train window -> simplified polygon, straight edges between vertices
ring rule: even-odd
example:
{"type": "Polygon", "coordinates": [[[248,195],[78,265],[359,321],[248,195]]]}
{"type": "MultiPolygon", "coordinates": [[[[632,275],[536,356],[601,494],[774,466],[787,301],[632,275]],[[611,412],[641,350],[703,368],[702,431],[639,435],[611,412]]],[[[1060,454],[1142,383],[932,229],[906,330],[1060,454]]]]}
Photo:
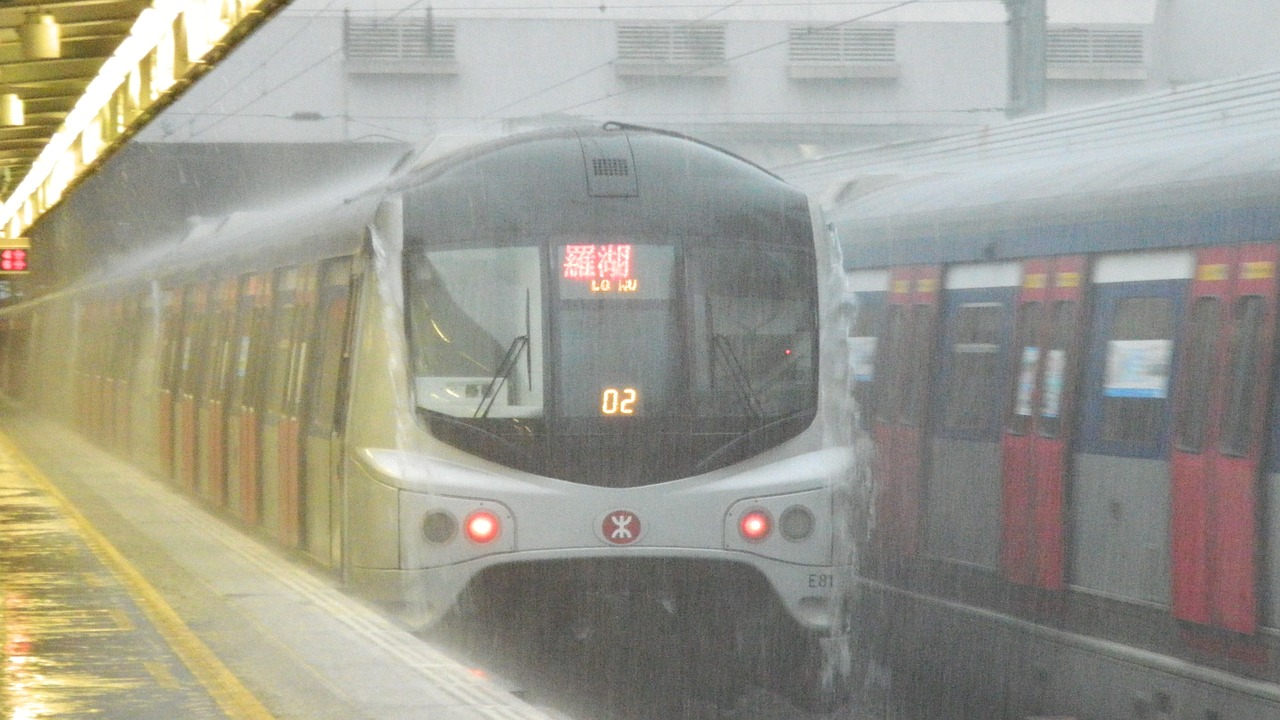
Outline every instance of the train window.
{"type": "Polygon", "coordinates": [[[903,407],[904,413],[900,418],[905,425],[918,426],[922,424],[927,401],[925,394],[933,352],[933,341],[936,309],[930,305],[919,304],[913,307],[910,345],[903,350],[909,354],[902,359],[908,374],[903,392],[905,403],[903,407]]]}
{"type": "Polygon", "coordinates": [[[1045,359],[1041,387],[1040,417],[1038,427],[1041,437],[1056,438],[1061,434],[1063,418],[1067,410],[1063,401],[1070,402],[1071,392],[1067,385],[1073,338],[1077,328],[1079,307],[1077,301],[1059,301],[1054,304],[1048,353],[1045,359]]]}
{"type": "Polygon", "coordinates": [[[211,299],[212,309],[211,314],[209,370],[206,374],[206,383],[202,393],[204,397],[215,400],[225,401],[227,374],[230,364],[232,343],[235,336],[235,282],[223,280],[217,287],[211,299]]]}
{"type": "Polygon", "coordinates": [[[1255,398],[1254,391],[1258,384],[1257,371],[1259,365],[1263,324],[1266,318],[1266,306],[1263,297],[1255,295],[1240,297],[1234,306],[1231,344],[1228,364],[1229,380],[1227,391],[1227,404],[1220,436],[1220,450],[1227,455],[1244,456],[1249,454],[1252,427],[1249,421],[1255,398]]]}
{"type": "Polygon", "coordinates": [[[1102,439],[1106,441],[1148,446],[1157,439],[1161,431],[1168,386],[1168,373],[1172,357],[1173,313],[1173,299],[1165,297],[1126,297],[1118,300],[1106,348],[1106,360],[1102,402],[1102,439]]]}
{"type": "Polygon", "coordinates": [[[317,323],[310,367],[313,377],[309,382],[310,407],[306,411],[312,429],[328,430],[338,425],[336,404],[342,372],[342,364],[346,339],[351,263],[346,258],[334,261],[325,268],[319,295],[317,323]]]}
{"type": "Polygon", "coordinates": [[[815,319],[807,286],[795,280],[805,276],[805,265],[811,259],[798,253],[747,246],[691,248],[688,252],[689,311],[692,317],[695,401],[694,414],[700,417],[728,418],[732,417],[773,418],[793,414],[811,405],[814,382],[815,319]]]}
{"type": "Polygon", "coordinates": [[[535,418],[543,415],[542,380],[542,287],[538,246],[428,250],[411,255],[408,281],[413,290],[408,296],[408,322],[413,344],[413,372],[418,406],[447,416],[471,418],[535,418]]]}
{"type": "Polygon", "coordinates": [[[947,379],[948,385],[944,423],[946,428],[954,430],[983,428],[991,414],[990,409],[998,394],[999,337],[1003,307],[1000,303],[981,302],[962,305],[956,313],[954,334],[952,338],[947,379]]]}
{"type": "Polygon", "coordinates": [[[230,397],[232,407],[242,406],[257,409],[262,388],[262,366],[265,342],[253,342],[253,338],[265,338],[269,325],[269,317],[266,311],[268,277],[259,275],[246,277],[242,283],[242,293],[239,299],[236,326],[240,334],[232,348],[234,372],[230,397]]]}
{"type": "Polygon", "coordinates": [[[864,418],[871,417],[874,412],[872,402],[874,398],[875,364],[883,312],[882,307],[863,302],[859,302],[856,315],[847,340],[853,384],[853,393],[864,418]]]}
{"type": "Polygon", "coordinates": [[[1016,435],[1024,435],[1030,430],[1035,392],[1039,379],[1041,362],[1038,335],[1042,320],[1043,306],[1039,301],[1021,304],[1018,311],[1017,327],[1017,338],[1014,357],[1019,367],[1016,390],[1013,394],[1012,403],[1006,421],[1006,431],[1016,435]]]}
{"type": "Polygon", "coordinates": [[[1175,431],[1175,444],[1181,451],[1192,453],[1200,452],[1204,447],[1211,392],[1217,365],[1215,350],[1219,329],[1220,299],[1213,297],[1201,297],[1196,300],[1190,312],[1180,380],[1180,394],[1175,431]]]}
{"type": "Polygon", "coordinates": [[[209,355],[210,324],[207,288],[201,286],[188,289],[186,318],[184,330],[181,385],[183,394],[187,395],[198,396],[203,385],[206,360],[209,355]]]}
{"type": "Polygon", "coordinates": [[[885,423],[897,422],[904,414],[902,407],[908,365],[905,360],[906,348],[906,341],[910,336],[906,325],[909,315],[907,306],[896,304],[891,306],[888,319],[884,327],[884,336],[881,342],[882,348],[878,353],[876,361],[880,371],[880,378],[875,385],[877,397],[874,408],[878,421],[885,423]]]}
{"type": "Polygon", "coordinates": [[[164,308],[164,319],[162,329],[162,340],[163,354],[160,368],[162,389],[172,392],[176,390],[179,371],[181,341],[180,332],[182,325],[182,305],[180,291],[175,289],[165,291],[164,308]]]}
{"type": "Polygon", "coordinates": [[[272,412],[284,412],[288,397],[288,382],[293,369],[294,359],[293,348],[298,329],[299,311],[298,307],[299,283],[299,274],[296,268],[279,271],[275,293],[275,306],[272,312],[272,347],[270,356],[264,359],[269,365],[269,384],[266,391],[266,409],[272,412]]]}

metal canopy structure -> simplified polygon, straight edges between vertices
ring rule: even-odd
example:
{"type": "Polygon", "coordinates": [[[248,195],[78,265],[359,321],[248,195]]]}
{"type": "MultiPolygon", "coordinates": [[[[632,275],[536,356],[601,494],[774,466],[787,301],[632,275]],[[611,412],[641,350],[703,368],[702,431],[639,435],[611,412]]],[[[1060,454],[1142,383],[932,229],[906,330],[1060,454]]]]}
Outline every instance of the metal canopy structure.
{"type": "Polygon", "coordinates": [[[0,4],[0,199],[0,235],[17,238],[78,181],[95,170],[101,162],[227,52],[288,0],[20,0],[0,4]]]}
{"type": "Polygon", "coordinates": [[[6,3],[0,10],[0,78],[3,92],[16,94],[24,103],[24,122],[20,125],[0,126],[0,162],[4,175],[0,189],[9,190],[26,174],[37,156],[80,98],[89,82],[128,34],[141,12],[150,4],[149,0],[73,0],[53,3],[6,3]],[[55,18],[60,32],[60,56],[56,58],[28,58],[20,33],[29,16],[38,18],[46,14],[55,18]]]}

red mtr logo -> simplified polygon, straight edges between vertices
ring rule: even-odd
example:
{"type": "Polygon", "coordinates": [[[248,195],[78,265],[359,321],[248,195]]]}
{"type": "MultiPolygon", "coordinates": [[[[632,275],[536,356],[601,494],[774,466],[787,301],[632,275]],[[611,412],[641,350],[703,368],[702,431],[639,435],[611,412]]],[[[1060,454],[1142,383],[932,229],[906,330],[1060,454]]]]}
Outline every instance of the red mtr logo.
{"type": "Polygon", "coordinates": [[[29,240],[25,238],[17,238],[13,239],[0,239],[0,275],[7,274],[24,274],[29,272],[29,261],[30,247],[29,240]]]}

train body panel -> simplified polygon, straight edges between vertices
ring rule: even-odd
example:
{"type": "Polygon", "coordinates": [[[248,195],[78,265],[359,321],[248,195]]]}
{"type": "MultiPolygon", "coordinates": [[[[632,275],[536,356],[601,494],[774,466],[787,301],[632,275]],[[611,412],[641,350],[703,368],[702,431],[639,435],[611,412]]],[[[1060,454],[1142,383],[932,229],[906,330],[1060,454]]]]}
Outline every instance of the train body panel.
{"type": "MultiPolygon", "coordinates": [[[[897,452],[874,426],[905,388],[896,336],[914,331],[906,316],[892,312],[893,280],[920,267],[936,268],[943,279],[937,326],[916,347],[935,348],[928,406],[920,409],[922,435],[933,438],[918,461],[926,471],[916,512],[923,540],[918,552],[877,542],[864,581],[886,611],[885,653],[905,685],[937,690],[966,717],[1041,715],[1092,717],[1280,717],[1280,511],[1276,478],[1275,301],[1280,228],[1273,197],[1280,178],[1273,124],[1257,136],[1240,133],[1215,119],[1200,118],[1204,131],[1177,147],[1137,139],[1122,148],[1075,148],[1063,157],[994,161],[941,159],[941,169],[898,169],[901,183],[876,182],[865,196],[839,198],[830,213],[842,242],[850,291],[864,308],[849,343],[859,399],[870,408],[880,455],[897,452]],[[976,333],[981,324],[958,310],[990,314],[985,336],[976,333]],[[969,284],[946,281],[982,271],[989,279],[969,284]],[[1001,282],[991,282],[994,267],[1010,269],[1001,282]]],[[[880,461],[874,467],[876,533],[899,508],[883,496],[901,480],[880,461]]]]}

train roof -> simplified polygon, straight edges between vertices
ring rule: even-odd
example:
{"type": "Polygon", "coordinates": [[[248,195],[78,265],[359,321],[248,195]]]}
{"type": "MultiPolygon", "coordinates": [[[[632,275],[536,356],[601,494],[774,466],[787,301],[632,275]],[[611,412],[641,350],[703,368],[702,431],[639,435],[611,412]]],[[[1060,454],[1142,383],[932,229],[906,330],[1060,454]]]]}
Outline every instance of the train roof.
{"type": "Polygon", "coordinates": [[[777,169],[785,177],[821,197],[841,237],[847,267],[973,261],[1080,252],[1276,240],[1280,219],[1274,199],[1280,195],[1280,72],[1269,72],[1011,122],[974,132],[865,149],[802,166],[777,169]]]}

